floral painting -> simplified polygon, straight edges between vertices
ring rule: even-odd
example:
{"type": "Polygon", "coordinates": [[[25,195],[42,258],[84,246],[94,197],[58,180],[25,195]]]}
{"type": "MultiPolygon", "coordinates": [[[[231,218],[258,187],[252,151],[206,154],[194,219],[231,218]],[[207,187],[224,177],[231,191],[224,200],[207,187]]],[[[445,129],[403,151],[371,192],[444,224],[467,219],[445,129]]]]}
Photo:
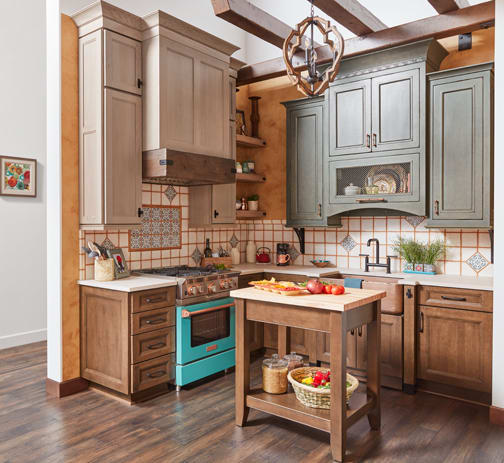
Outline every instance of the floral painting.
{"type": "Polygon", "coordinates": [[[33,159],[0,156],[0,176],[1,180],[0,189],[0,194],[4,195],[19,196],[23,196],[36,197],[36,165],[37,161],[33,159]]]}

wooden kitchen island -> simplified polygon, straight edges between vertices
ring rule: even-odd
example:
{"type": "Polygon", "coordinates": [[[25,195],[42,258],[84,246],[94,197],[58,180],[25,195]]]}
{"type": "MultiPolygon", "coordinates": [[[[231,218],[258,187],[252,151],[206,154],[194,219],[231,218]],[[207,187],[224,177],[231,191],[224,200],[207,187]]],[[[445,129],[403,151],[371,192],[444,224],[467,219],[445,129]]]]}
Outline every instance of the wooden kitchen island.
{"type": "Polygon", "coordinates": [[[386,292],[358,289],[346,289],[345,295],[316,295],[284,296],[252,288],[231,291],[231,297],[235,298],[236,312],[236,377],[235,390],[236,424],[241,427],[246,424],[248,413],[251,408],[313,427],[330,433],[330,442],[333,459],[342,463],[346,453],[346,430],[366,414],[373,430],[379,430],[381,417],[380,406],[380,300],[386,296],[386,292]],[[331,410],[306,407],[298,401],[293,392],[277,395],[265,393],[261,388],[250,389],[249,327],[251,322],[263,322],[278,325],[278,354],[286,353],[290,327],[330,333],[331,410]],[[348,408],[346,404],[346,336],[348,331],[357,329],[367,324],[367,394],[355,394],[348,408]]]}

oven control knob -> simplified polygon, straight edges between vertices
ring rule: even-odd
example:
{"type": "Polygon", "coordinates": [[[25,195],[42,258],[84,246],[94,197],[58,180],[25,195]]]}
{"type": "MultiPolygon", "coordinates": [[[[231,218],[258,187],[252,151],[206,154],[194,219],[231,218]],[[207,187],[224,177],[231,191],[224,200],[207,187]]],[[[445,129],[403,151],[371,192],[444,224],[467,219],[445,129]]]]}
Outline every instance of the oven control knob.
{"type": "Polygon", "coordinates": [[[199,285],[198,288],[199,293],[202,294],[205,292],[205,287],[203,285],[199,285]]]}
{"type": "Polygon", "coordinates": [[[195,286],[193,286],[189,288],[189,291],[190,295],[195,296],[196,296],[198,292],[198,288],[195,286]]]}
{"type": "Polygon", "coordinates": [[[229,281],[227,280],[222,280],[220,283],[220,285],[221,289],[225,289],[229,288],[229,281]]]}
{"type": "Polygon", "coordinates": [[[215,293],[217,292],[217,288],[216,288],[215,284],[212,284],[208,286],[208,293],[215,293]]]}

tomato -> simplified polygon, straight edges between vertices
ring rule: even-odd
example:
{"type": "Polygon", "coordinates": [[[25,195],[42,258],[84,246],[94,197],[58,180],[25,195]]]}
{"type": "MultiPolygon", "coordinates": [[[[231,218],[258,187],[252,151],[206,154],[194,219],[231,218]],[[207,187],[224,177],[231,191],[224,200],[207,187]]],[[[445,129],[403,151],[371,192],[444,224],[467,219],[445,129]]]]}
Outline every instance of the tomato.
{"type": "Polygon", "coordinates": [[[345,293],[345,290],[343,286],[333,286],[331,291],[333,295],[341,295],[345,293]]]}
{"type": "Polygon", "coordinates": [[[327,294],[331,294],[331,291],[333,287],[333,286],[328,284],[324,286],[324,293],[327,294]]]}

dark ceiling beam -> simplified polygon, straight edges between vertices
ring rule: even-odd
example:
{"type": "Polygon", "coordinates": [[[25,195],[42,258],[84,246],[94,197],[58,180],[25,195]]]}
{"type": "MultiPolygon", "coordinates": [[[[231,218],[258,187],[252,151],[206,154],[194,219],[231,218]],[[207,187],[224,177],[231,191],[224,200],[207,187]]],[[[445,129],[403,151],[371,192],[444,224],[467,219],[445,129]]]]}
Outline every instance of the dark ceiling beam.
{"type": "MultiPolygon", "coordinates": [[[[366,36],[352,38],[345,41],[344,58],[360,55],[431,38],[439,39],[470,32],[491,26],[495,20],[495,1],[490,1],[458,10],[452,12],[423,19],[373,33],[366,36]]],[[[238,85],[242,85],[265,80],[286,74],[286,68],[282,57],[247,66],[238,71],[238,85]]],[[[317,53],[321,64],[333,60],[328,46],[317,48],[317,53]]],[[[298,69],[303,69],[303,63],[299,59],[294,62],[294,66],[298,69]]]]}
{"type": "MultiPolygon", "coordinates": [[[[279,48],[283,48],[284,41],[292,31],[292,27],[284,23],[275,17],[257,7],[245,0],[212,0],[212,3],[215,15],[279,48]]],[[[300,48],[305,48],[303,43],[300,48]]]]}
{"type": "Polygon", "coordinates": [[[385,29],[388,27],[356,0],[313,0],[314,5],[337,22],[358,36],[360,36],[385,29]]]}
{"type": "Polygon", "coordinates": [[[434,7],[439,14],[442,14],[459,9],[469,7],[470,3],[466,0],[428,0],[430,4],[434,7]]]}

